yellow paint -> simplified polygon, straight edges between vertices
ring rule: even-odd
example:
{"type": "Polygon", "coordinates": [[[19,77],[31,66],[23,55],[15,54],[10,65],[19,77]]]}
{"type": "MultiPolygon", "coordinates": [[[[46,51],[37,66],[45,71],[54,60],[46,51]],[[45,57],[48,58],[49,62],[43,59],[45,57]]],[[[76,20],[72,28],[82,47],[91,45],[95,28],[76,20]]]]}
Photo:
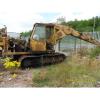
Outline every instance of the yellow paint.
{"type": "Polygon", "coordinates": [[[33,52],[34,51],[46,51],[46,42],[42,40],[40,41],[35,40],[31,39],[30,42],[30,46],[33,52]]]}

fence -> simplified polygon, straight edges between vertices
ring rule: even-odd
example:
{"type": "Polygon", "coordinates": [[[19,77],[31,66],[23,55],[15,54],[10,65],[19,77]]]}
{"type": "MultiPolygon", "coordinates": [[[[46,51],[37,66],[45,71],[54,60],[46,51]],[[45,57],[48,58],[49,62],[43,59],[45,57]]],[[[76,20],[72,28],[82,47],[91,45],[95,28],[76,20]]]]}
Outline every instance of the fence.
{"type": "MultiPolygon", "coordinates": [[[[72,50],[77,51],[77,49],[82,48],[91,48],[95,47],[95,45],[88,42],[86,42],[84,41],[71,36],[67,36],[61,40],[58,46],[59,50],[62,51],[69,51],[67,52],[72,51],[74,51],[72,50]]],[[[100,32],[89,32],[87,33],[89,34],[95,39],[99,41],[100,41],[100,32]]],[[[85,33],[82,34],[86,33],[88,32],[83,32],[85,33]]]]}

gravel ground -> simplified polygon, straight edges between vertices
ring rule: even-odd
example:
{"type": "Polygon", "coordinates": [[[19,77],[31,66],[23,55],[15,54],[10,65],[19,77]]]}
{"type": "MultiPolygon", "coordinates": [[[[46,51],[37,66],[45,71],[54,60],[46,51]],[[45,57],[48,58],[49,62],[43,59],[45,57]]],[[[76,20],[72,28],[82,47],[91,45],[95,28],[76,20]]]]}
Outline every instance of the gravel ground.
{"type": "Polygon", "coordinates": [[[1,89],[3,87],[7,88],[5,87],[32,87],[32,75],[33,71],[31,68],[30,70],[26,69],[28,70],[18,70],[17,74],[13,75],[15,74],[12,74],[8,71],[3,71],[5,70],[1,71],[0,72],[0,85],[1,89]]]}
{"type": "Polygon", "coordinates": [[[1,58],[0,60],[0,85],[1,89],[3,87],[7,88],[5,87],[32,87],[32,77],[33,69],[21,70],[22,69],[17,70],[17,73],[15,75],[10,73],[10,71],[8,71],[4,70],[2,66],[3,66],[2,63],[1,58]]]}

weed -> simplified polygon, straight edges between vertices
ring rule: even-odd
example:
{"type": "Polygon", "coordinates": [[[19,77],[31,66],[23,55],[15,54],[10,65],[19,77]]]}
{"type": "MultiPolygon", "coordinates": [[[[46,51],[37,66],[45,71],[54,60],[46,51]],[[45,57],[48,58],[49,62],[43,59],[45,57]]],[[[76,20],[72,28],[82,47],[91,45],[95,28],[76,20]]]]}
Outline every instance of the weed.
{"type": "Polygon", "coordinates": [[[49,66],[51,67],[45,67],[37,70],[37,74],[34,70],[33,75],[33,86],[42,87],[94,87],[97,82],[100,81],[100,62],[99,60],[94,58],[92,59],[91,59],[88,57],[80,57],[80,55],[76,55],[78,54],[74,55],[70,57],[62,63],[61,64],[53,65],[49,66]]]}
{"type": "Polygon", "coordinates": [[[100,55],[100,47],[96,47],[91,49],[89,54],[90,56],[90,58],[94,58],[100,55]]]}
{"type": "Polygon", "coordinates": [[[16,61],[12,61],[12,59],[8,57],[4,59],[3,60],[3,67],[7,70],[9,70],[11,74],[17,73],[20,66],[20,62],[16,61]]]}

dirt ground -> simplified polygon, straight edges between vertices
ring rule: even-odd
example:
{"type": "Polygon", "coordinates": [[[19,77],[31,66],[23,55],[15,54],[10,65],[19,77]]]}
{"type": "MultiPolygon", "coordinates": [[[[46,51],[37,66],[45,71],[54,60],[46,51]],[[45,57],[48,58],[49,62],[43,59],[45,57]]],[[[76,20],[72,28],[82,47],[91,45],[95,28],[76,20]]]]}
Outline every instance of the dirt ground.
{"type": "Polygon", "coordinates": [[[33,69],[29,69],[25,70],[18,70],[18,73],[14,74],[12,74],[8,71],[0,71],[0,87],[2,88],[6,87],[4,88],[9,87],[21,87],[19,88],[26,87],[32,87],[32,77],[33,69]]]}

